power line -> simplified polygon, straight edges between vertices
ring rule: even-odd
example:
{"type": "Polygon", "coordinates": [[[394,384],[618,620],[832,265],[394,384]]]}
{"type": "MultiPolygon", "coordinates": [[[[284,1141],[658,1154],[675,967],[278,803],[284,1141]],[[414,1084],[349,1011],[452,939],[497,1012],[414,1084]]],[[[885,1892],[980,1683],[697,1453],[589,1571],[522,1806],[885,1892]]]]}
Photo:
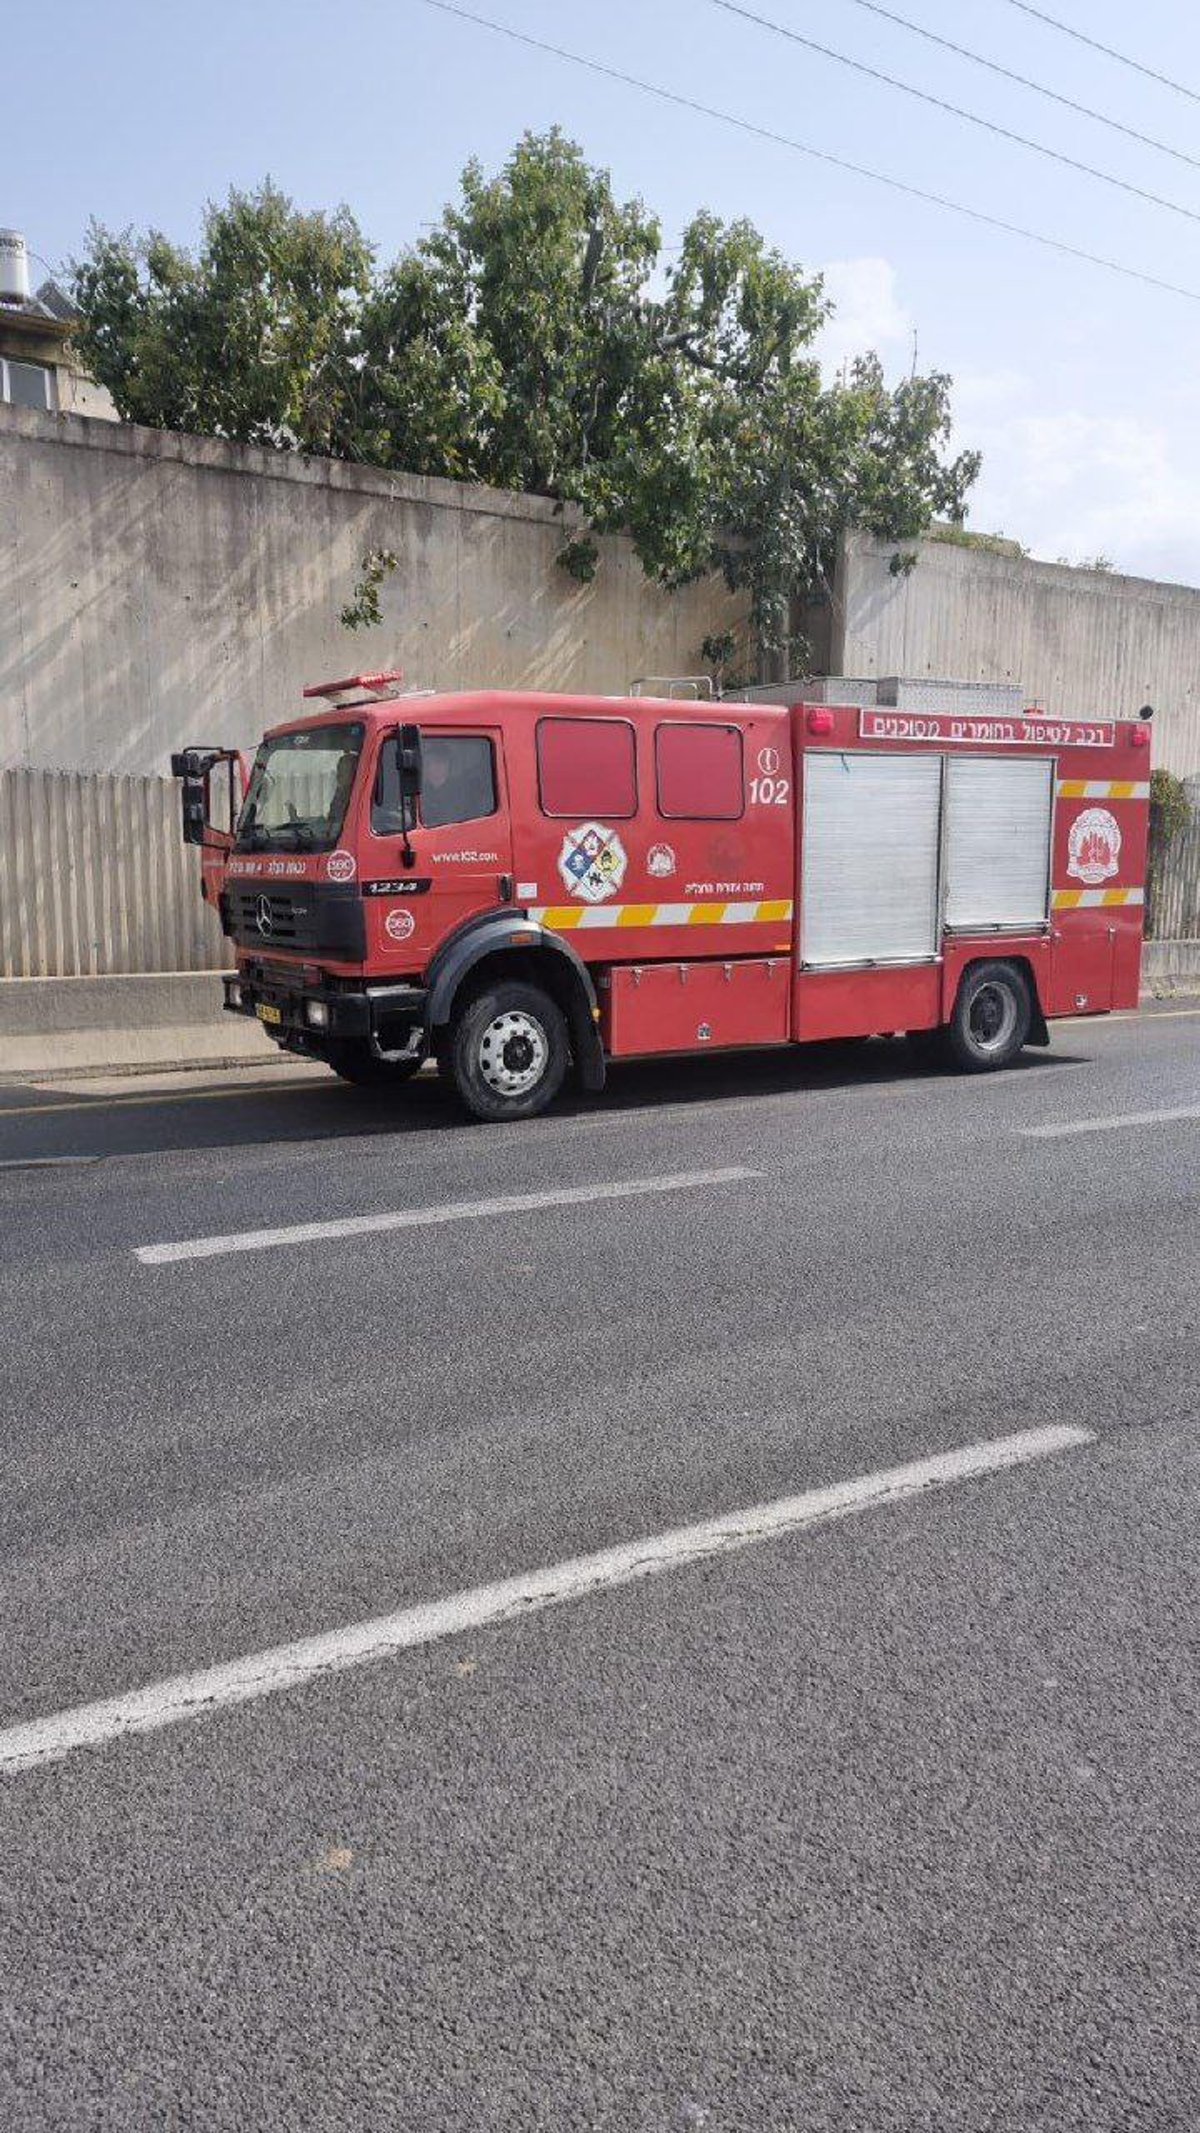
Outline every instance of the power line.
{"type": "Polygon", "coordinates": [[[895,88],[933,107],[960,118],[980,128],[1149,203],[1200,224],[1200,213],[1156,194],[1020,134],[825,45],[732,0],[710,0],[712,4],[723,11],[769,31],[794,44],[832,60],[885,85],[895,88]]]}
{"type": "Polygon", "coordinates": [[[1030,4],[1028,0],[1008,0],[1008,4],[1079,42],[1154,81],[1173,90],[1195,102],[1200,102],[1200,94],[1168,76],[1102,43],[1074,27],[1030,4]]]}
{"type": "Polygon", "coordinates": [[[1175,147],[1145,134],[1110,115],[1096,110],[929,29],[879,4],[877,0],[849,0],[851,4],[908,30],[914,34],[1003,78],[1032,91],[1077,114],[1097,122],[1124,136],[1199,170],[1200,160],[1175,147]]]}
{"type": "Polygon", "coordinates": [[[419,4],[489,31],[525,47],[553,56],[604,78],[635,89],[697,115],[867,179],[912,198],[941,207],[976,222],[1157,289],[1200,303],[1200,291],[1178,285],[1044,234],[1019,226],[950,198],[920,188],[827,151],[823,151],[771,129],[529,34],[445,0],[419,0],[419,4]]]}

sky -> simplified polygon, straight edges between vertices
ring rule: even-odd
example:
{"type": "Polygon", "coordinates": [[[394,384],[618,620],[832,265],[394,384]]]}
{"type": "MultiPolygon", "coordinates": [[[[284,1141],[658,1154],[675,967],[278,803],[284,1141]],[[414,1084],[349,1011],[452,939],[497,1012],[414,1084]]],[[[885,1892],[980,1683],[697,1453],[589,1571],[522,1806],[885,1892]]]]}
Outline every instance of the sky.
{"type": "Polygon", "coordinates": [[[876,348],[893,379],[917,364],[952,375],[957,441],[985,454],[968,524],[1015,539],[1049,560],[1105,557],[1125,571],[1200,585],[1200,6],[1181,0],[1040,0],[1041,9],[1183,86],[1168,87],[1088,48],[1007,0],[880,0],[880,5],[1177,151],[1146,145],[946,51],[854,0],[746,0],[752,12],[1174,205],[1148,201],[933,107],[706,0],[462,0],[465,8],[782,136],[817,154],[748,134],[411,0],[207,0],[203,9],[117,0],[102,8],[61,0],[48,18],[21,8],[5,23],[6,97],[0,128],[0,224],[23,230],[40,275],[82,248],[90,218],[195,242],[205,202],[270,176],[306,208],[348,204],[384,258],[397,253],[439,215],[468,156],[496,169],[523,131],[558,125],[660,216],[668,244],[698,207],[750,219],[791,259],[823,273],[839,308],[820,351],[832,367],[859,348],[876,348]],[[847,160],[1191,292],[1171,293],[970,220],[819,159],[847,160]]]}

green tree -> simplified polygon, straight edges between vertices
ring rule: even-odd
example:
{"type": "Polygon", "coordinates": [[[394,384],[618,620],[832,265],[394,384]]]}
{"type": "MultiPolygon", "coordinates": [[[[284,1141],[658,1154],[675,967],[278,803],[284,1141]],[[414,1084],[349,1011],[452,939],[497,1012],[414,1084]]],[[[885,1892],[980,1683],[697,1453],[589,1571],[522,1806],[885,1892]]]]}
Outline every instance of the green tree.
{"type": "Polygon", "coordinates": [[[361,323],[366,382],[360,444],[365,456],[421,472],[442,473],[561,498],[575,496],[580,469],[614,452],[626,418],[628,395],[646,353],[640,294],[659,254],[659,228],[637,202],[618,206],[607,174],[589,168],[580,150],[557,131],[522,140],[502,172],[489,181],[475,161],[464,170],[461,200],[446,209],[438,226],[379,279],[361,323]]]}
{"type": "Polygon", "coordinates": [[[936,517],[959,521],[980,461],[973,452],[950,457],[949,379],[936,373],[887,387],[878,359],[866,355],[837,380],[824,378],[813,346],[830,309],[820,279],[782,258],[748,223],[697,213],[667,264],[658,223],[639,200],[617,201],[608,175],[556,130],[523,138],[496,177],[469,163],[458,197],[427,236],[380,272],[351,215],[302,214],[270,186],[209,213],[195,260],[154,235],[143,241],[93,231],[88,255],[73,268],[83,358],[133,419],[362,459],[378,465],[541,493],[579,507],[584,523],[566,534],[559,561],[583,581],[597,568],[596,532],[627,528],[646,572],[672,587],[716,567],[748,594],[761,649],[778,667],[788,660],[792,598],[827,581],[838,533],[849,525],[910,542],[936,517]]]}
{"type": "Polygon", "coordinates": [[[330,215],[301,212],[268,182],[253,194],[231,193],[226,206],[206,210],[202,243],[194,257],[154,231],[141,239],[92,226],[86,256],[71,263],[72,292],[82,318],[75,338],[84,364],[110,391],[123,417],[148,424],[340,457],[351,446],[354,408],[360,382],[355,368],[357,319],[371,279],[372,253],[347,208],[330,215]]]}

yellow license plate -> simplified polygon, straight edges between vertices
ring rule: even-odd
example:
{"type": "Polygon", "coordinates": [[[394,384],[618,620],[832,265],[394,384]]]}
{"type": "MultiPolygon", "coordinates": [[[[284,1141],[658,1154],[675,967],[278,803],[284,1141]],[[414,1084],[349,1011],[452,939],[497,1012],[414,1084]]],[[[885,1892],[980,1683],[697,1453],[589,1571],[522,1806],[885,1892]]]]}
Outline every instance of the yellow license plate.
{"type": "Polygon", "coordinates": [[[255,1010],[257,1017],[265,1024],[276,1026],[281,1024],[283,1019],[282,1012],[278,1007],[268,1003],[258,1003],[255,1010]]]}

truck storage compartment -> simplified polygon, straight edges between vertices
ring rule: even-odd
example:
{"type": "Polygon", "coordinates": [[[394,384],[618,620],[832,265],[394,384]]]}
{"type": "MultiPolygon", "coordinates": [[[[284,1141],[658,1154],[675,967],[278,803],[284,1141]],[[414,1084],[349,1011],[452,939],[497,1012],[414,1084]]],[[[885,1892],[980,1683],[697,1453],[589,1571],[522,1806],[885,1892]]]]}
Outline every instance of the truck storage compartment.
{"type": "Polygon", "coordinates": [[[853,970],[801,971],[797,976],[794,1036],[801,1042],[818,1041],[932,1028],[941,1021],[942,968],[936,961],[918,964],[853,970]]]}
{"type": "Polygon", "coordinates": [[[949,758],[946,765],[945,922],[949,931],[1033,931],[1047,924],[1055,766],[1050,758],[1021,759],[965,756],[949,758]]]}
{"type": "Polygon", "coordinates": [[[650,964],[614,968],[600,980],[601,1031],[606,1051],[617,1057],[641,1053],[701,1050],[724,1047],[781,1044],[788,1039],[790,959],[778,958],[650,964]]]}
{"type": "Polygon", "coordinates": [[[860,964],[916,962],[937,953],[942,760],[938,756],[812,751],[805,756],[802,841],[801,963],[808,970],[860,964]]]}

